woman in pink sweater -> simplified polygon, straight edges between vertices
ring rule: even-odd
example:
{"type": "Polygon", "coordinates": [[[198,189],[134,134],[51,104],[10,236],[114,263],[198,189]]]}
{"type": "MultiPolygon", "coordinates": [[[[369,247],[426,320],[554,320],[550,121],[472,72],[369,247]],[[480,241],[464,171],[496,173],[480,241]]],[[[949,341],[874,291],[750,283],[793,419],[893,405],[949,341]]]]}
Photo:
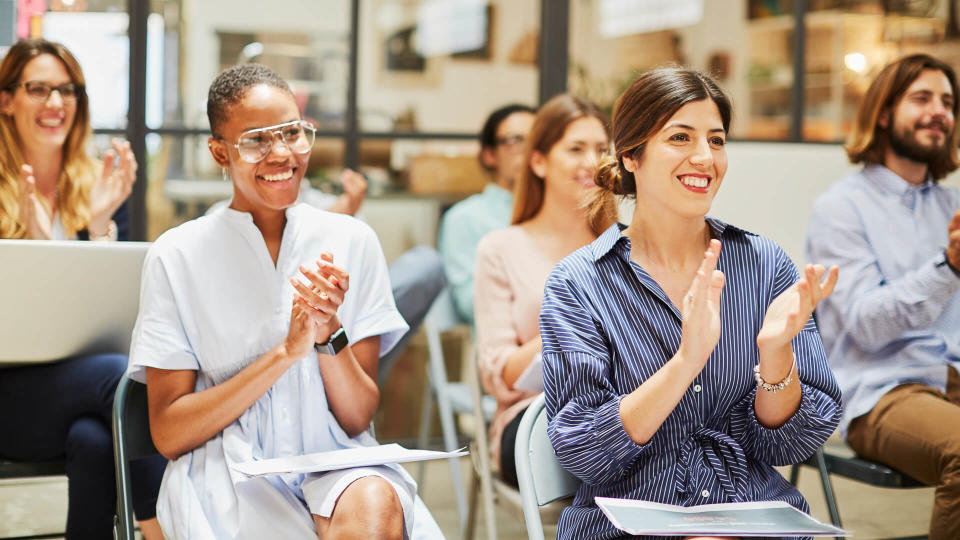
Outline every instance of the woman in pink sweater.
{"type": "Polygon", "coordinates": [[[545,281],[556,263],[575,249],[590,243],[616,220],[617,210],[612,194],[592,211],[590,206],[596,186],[593,179],[600,156],[609,151],[610,141],[606,118],[594,105],[569,95],[560,95],[547,102],[537,114],[526,147],[526,168],[515,189],[512,226],[486,235],[478,247],[474,289],[478,360],[483,388],[497,399],[498,406],[490,429],[491,459],[506,482],[517,486],[513,447],[521,415],[537,392],[514,387],[523,372],[538,360],[541,344],[538,322],[545,281]]]}

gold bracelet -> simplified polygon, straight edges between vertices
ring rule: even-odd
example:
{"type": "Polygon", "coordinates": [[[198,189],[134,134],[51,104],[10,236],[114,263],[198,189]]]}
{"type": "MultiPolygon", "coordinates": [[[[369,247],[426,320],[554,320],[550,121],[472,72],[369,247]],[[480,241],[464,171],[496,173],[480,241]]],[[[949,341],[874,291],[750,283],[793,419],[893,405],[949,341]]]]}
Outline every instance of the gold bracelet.
{"type": "Polygon", "coordinates": [[[783,389],[792,382],[794,371],[797,363],[794,361],[791,366],[790,371],[784,379],[777,383],[773,384],[767,383],[761,376],[759,372],[760,368],[759,364],[754,366],[754,375],[758,388],[761,388],[766,391],[774,392],[774,393],[783,389]]]}
{"type": "Polygon", "coordinates": [[[116,222],[112,220],[110,220],[106,234],[102,235],[96,235],[90,234],[89,238],[92,241],[116,241],[118,238],[118,228],[116,222]]]}

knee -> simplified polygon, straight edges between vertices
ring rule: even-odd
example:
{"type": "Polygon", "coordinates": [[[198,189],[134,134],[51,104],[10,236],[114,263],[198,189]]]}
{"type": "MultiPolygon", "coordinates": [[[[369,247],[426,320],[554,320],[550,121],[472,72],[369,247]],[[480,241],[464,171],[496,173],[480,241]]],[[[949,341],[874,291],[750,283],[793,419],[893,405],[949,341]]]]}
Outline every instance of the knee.
{"type": "Polygon", "coordinates": [[[343,537],[354,537],[353,532],[346,534],[346,530],[360,533],[357,537],[367,537],[402,540],[404,527],[402,506],[394,487],[382,477],[370,476],[359,479],[352,483],[341,497],[334,512],[338,530],[344,531],[343,537]]]}
{"type": "Polygon", "coordinates": [[[81,417],[72,423],[68,430],[65,447],[68,463],[75,463],[86,468],[101,468],[105,466],[112,469],[113,459],[112,435],[110,429],[99,419],[92,417],[81,417]]]}

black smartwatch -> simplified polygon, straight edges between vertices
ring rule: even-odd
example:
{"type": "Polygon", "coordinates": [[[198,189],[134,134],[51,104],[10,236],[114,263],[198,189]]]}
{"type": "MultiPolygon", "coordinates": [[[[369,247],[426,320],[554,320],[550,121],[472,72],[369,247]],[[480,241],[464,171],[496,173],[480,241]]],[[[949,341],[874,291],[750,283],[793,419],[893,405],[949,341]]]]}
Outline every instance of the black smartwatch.
{"type": "Polygon", "coordinates": [[[315,343],[314,346],[315,350],[319,353],[328,354],[332,356],[336,356],[341,351],[349,344],[349,339],[342,325],[340,328],[330,335],[327,341],[323,343],[315,343]]]}

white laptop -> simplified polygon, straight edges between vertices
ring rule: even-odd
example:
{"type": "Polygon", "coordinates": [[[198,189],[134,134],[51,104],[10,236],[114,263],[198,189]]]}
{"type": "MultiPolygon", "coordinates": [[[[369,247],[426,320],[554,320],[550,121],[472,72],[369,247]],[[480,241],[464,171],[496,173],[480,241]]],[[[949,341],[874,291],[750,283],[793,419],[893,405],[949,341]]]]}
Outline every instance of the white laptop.
{"type": "Polygon", "coordinates": [[[141,268],[149,243],[64,241],[0,240],[0,364],[16,364],[55,361],[86,353],[114,352],[127,354],[138,310],[141,268]]]}

